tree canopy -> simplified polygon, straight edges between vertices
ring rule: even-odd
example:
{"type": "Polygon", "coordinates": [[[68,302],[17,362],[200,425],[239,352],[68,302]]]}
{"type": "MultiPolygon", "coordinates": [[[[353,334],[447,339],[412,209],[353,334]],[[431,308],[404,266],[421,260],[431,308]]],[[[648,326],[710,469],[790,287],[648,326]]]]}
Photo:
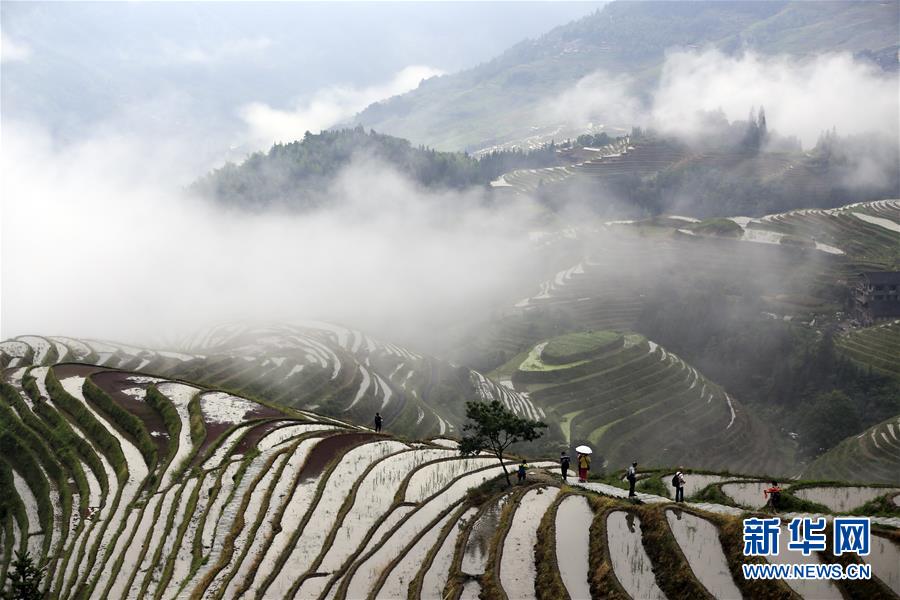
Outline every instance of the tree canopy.
{"type": "Polygon", "coordinates": [[[331,186],[341,171],[357,159],[376,160],[392,167],[418,184],[428,188],[460,189],[477,185],[486,185],[503,173],[518,168],[551,166],[556,164],[556,147],[552,143],[534,150],[498,150],[476,158],[462,152],[443,152],[421,146],[414,146],[407,140],[357,128],[333,130],[315,134],[307,132],[303,139],[285,144],[277,143],[266,153],[256,152],[239,165],[228,163],[192,184],[192,191],[225,204],[247,209],[264,209],[271,206],[279,206],[294,210],[308,210],[327,205],[332,199],[329,194],[331,186]]]}
{"type": "Polygon", "coordinates": [[[510,484],[509,473],[504,462],[504,454],[510,445],[522,441],[534,441],[543,435],[541,429],[548,427],[545,423],[520,417],[505,407],[500,401],[495,399],[490,402],[470,401],[466,402],[466,415],[470,422],[464,425],[463,430],[464,434],[459,446],[460,454],[468,456],[483,451],[488,451],[495,455],[501,463],[508,484],[510,484]]]}
{"type": "Polygon", "coordinates": [[[40,589],[41,582],[45,569],[36,567],[32,558],[28,552],[22,553],[16,550],[16,556],[7,575],[9,588],[4,591],[0,591],[0,598],[12,600],[39,600],[45,596],[40,589]]]}

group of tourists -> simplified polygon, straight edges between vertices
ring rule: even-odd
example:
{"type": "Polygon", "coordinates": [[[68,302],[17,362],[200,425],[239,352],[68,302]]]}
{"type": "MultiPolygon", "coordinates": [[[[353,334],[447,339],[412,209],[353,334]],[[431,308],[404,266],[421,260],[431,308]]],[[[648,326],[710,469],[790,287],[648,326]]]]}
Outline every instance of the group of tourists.
{"type": "MultiPolygon", "coordinates": [[[[590,468],[590,454],[587,452],[577,452],[577,465],[579,482],[587,482],[587,475],[590,468]]],[[[566,452],[562,450],[560,458],[560,466],[563,479],[567,481],[568,475],[568,471],[571,465],[570,458],[566,452]]]]}
{"type": "MultiPolygon", "coordinates": [[[[578,482],[586,483],[591,462],[589,448],[580,446],[584,451],[577,452],[578,482]]],[[[675,491],[675,502],[684,502],[685,477],[682,466],[672,477],[671,484],[675,491]]],[[[637,468],[638,464],[635,460],[626,470],[625,477],[629,484],[629,498],[637,498],[635,487],[638,477],[637,468]]],[[[779,502],[781,489],[776,482],[772,480],[770,488],[764,490],[764,494],[768,501],[768,505],[777,510],[779,502]]],[[[564,481],[568,481],[568,472],[571,466],[570,458],[566,451],[562,451],[560,457],[560,464],[561,474],[564,481]]],[[[523,459],[517,469],[517,479],[519,483],[525,482],[528,468],[527,462],[523,459]]],[[[383,419],[380,413],[376,412],[374,422],[376,432],[381,432],[383,419]]]]}
{"type": "MultiPolygon", "coordinates": [[[[686,482],[682,467],[673,476],[671,481],[672,485],[675,490],[675,502],[684,502],[684,490],[686,482]]],[[[578,452],[577,456],[578,464],[578,481],[582,483],[587,482],[587,477],[590,466],[590,454],[586,452],[578,452]]],[[[635,460],[626,470],[625,477],[629,484],[629,498],[636,498],[637,496],[635,488],[638,477],[637,468],[639,464],[635,460]]],[[[562,451],[560,457],[560,467],[563,480],[568,481],[568,471],[570,467],[570,458],[566,451],[562,451]]],[[[768,494],[771,490],[775,495],[781,490],[777,489],[777,484],[773,482],[773,488],[767,491],[768,494]]]]}

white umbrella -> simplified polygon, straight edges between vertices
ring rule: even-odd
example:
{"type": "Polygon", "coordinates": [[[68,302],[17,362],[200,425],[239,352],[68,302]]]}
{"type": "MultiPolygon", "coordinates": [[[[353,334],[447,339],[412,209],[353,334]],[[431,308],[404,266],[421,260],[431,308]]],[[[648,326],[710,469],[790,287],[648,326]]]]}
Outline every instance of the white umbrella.
{"type": "Polygon", "coordinates": [[[592,451],[593,452],[591,448],[585,445],[582,445],[575,448],[576,452],[583,454],[592,454],[592,451]]]}

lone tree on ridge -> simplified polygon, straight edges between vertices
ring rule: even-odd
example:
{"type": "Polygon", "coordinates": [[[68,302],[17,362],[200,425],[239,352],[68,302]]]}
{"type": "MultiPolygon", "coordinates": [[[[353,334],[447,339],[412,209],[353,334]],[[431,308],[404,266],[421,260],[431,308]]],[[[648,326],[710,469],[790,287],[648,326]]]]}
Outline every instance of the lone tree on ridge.
{"type": "Polygon", "coordinates": [[[521,441],[532,441],[537,439],[544,433],[539,429],[548,427],[545,423],[520,417],[508,409],[498,400],[494,399],[490,402],[470,401],[466,402],[466,415],[470,422],[463,426],[464,435],[459,445],[460,453],[465,456],[474,455],[481,451],[488,451],[495,455],[503,468],[507,483],[510,486],[509,472],[504,463],[504,452],[511,444],[521,441]]]}

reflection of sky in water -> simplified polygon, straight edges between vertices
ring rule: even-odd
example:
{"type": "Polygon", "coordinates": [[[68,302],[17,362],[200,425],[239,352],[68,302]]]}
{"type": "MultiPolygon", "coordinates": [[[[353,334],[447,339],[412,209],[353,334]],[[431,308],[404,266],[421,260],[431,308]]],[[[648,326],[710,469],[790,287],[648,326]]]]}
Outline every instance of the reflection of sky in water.
{"type": "Polygon", "coordinates": [[[718,538],[718,531],[713,524],[690,513],[676,509],[665,512],[669,525],[692,570],[702,584],[717,598],[738,598],[742,595],[734,583],[718,538]]]}
{"type": "Polygon", "coordinates": [[[725,484],[720,487],[723,493],[740,505],[755,508],[760,508],[766,505],[767,500],[763,491],[771,486],[771,482],[751,482],[749,483],[735,483],[725,484]]]}
{"type": "Polygon", "coordinates": [[[858,507],[876,498],[897,491],[886,488],[877,488],[858,486],[850,486],[846,487],[826,487],[804,488],[792,493],[801,498],[824,505],[835,512],[845,512],[858,507]]]}
{"type": "Polygon", "coordinates": [[[590,590],[588,581],[589,563],[589,530],[593,515],[584,496],[569,496],[559,504],[556,517],[556,553],[561,577],[571,598],[590,598],[590,590]]]}
{"type": "MultiPolygon", "coordinates": [[[[736,479],[733,477],[726,477],[718,475],[692,474],[684,474],[685,481],[684,492],[685,498],[689,498],[710,484],[736,479]]],[[[670,473],[663,476],[663,480],[672,498],[675,496],[675,489],[671,482],[674,473],[670,473]]]]}
{"type": "Polygon", "coordinates": [[[473,574],[480,574],[484,572],[490,541],[496,529],[502,509],[509,497],[504,496],[489,506],[472,527],[466,546],[461,568],[464,573],[473,574]]]}
{"type": "Polygon", "coordinates": [[[870,555],[862,560],[872,565],[873,574],[900,596],[900,546],[883,537],[872,534],[870,555]]]}
{"type": "MultiPolygon", "coordinates": [[[[784,581],[795,591],[805,598],[826,599],[841,599],[842,597],[838,589],[832,582],[825,580],[804,580],[797,579],[784,581]]],[[[786,525],[782,525],[779,540],[779,551],[777,556],[769,556],[765,557],[770,563],[781,564],[817,564],[821,562],[815,553],[805,557],[801,551],[789,550],[790,533],[786,525]]]]}
{"type": "Polygon", "coordinates": [[[642,544],[640,519],[632,513],[623,511],[614,511],[607,517],[607,534],[609,551],[614,573],[630,597],[652,600],[664,600],[665,596],[656,584],[651,562],[642,544]]]}

